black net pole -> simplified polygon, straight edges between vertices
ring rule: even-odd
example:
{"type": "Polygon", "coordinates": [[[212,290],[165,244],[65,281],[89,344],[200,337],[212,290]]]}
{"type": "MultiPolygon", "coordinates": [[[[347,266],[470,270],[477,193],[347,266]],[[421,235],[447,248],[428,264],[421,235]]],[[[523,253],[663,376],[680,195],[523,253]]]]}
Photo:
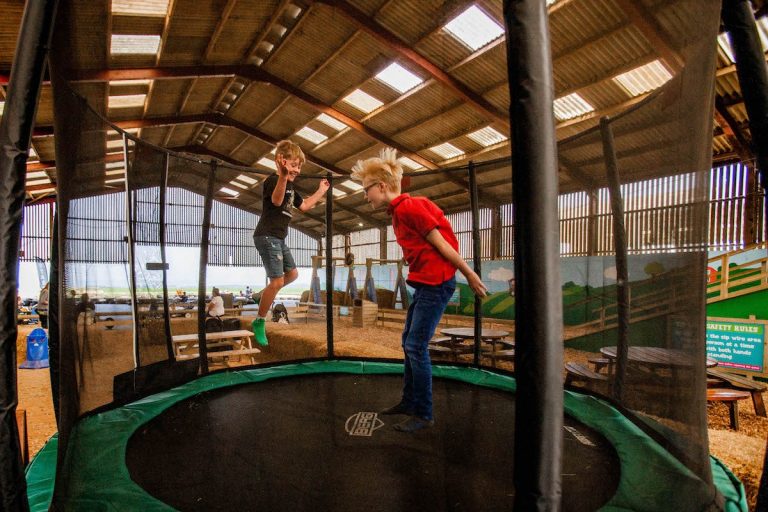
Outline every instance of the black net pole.
{"type": "Polygon", "coordinates": [[[217,166],[217,161],[211,160],[204,202],[200,249],[200,255],[198,285],[198,298],[197,302],[198,314],[198,339],[199,355],[201,372],[204,374],[209,372],[207,358],[206,335],[206,304],[205,300],[207,291],[206,276],[208,260],[209,245],[210,222],[214,188],[215,174],[217,166]]]}
{"type": "Polygon", "coordinates": [[[167,349],[168,359],[172,361],[174,357],[171,334],[167,276],[168,268],[166,253],[166,205],[168,174],[170,156],[164,152],[160,183],[159,200],[160,209],[159,212],[159,239],[162,269],[163,316],[164,328],[167,349]]]}
{"type": "MultiPolygon", "coordinates": [[[[479,204],[476,167],[471,160],[468,167],[472,224],[473,258],[474,271],[481,277],[481,243],[479,227],[479,204]]],[[[482,298],[474,294],[474,364],[479,366],[480,360],[480,350],[482,335],[482,323],[483,319],[482,310],[482,298]]]]}
{"type": "Polygon", "coordinates": [[[133,216],[138,211],[136,205],[137,195],[133,189],[133,162],[128,159],[128,140],[123,133],[123,141],[124,163],[126,172],[125,187],[126,192],[125,201],[126,211],[125,215],[126,223],[129,275],[129,289],[131,298],[132,328],[132,338],[134,357],[134,368],[141,367],[141,356],[139,342],[140,324],[136,285],[135,250],[135,224],[133,216]]]}
{"type": "Polygon", "coordinates": [[[333,316],[333,263],[332,240],[333,235],[332,231],[333,221],[333,190],[334,184],[331,173],[328,173],[328,179],[330,186],[326,193],[326,229],[325,236],[326,240],[325,244],[326,258],[325,266],[326,270],[326,316],[327,338],[327,356],[330,360],[334,358],[334,339],[333,316]]]}
{"type": "Polygon", "coordinates": [[[24,469],[15,415],[18,402],[17,392],[16,347],[17,332],[16,319],[19,248],[25,190],[26,164],[45,65],[57,4],[56,0],[40,1],[26,3],[18,39],[3,113],[0,123],[0,201],[3,210],[0,216],[0,281],[5,283],[0,294],[1,312],[0,323],[0,510],[28,510],[24,469]]]}
{"type": "Polygon", "coordinates": [[[613,229],[617,287],[618,326],[616,367],[612,385],[612,395],[615,400],[622,402],[628,354],[629,314],[630,315],[627,252],[627,240],[624,219],[624,213],[613,133],[608,117],[602,117],[600,121],[600,125],[602,141],[613,222],[613,229]]]}
{"type": "Polygon", "coordinates": [[[747,0],[723,0],[721,17],[725,28],[728,33],[735,60],[736,70],[749,120],[749,129],[752,136],[752,146],[764,186],[768,183],[768,70],[751,3],[747,0]]]}
{"type": "Polygon", "coordinates": [[[516,343],[515,368],[517,378],[514,458],[515,510],[546,511],[560,510],[563,430],[563,369],[562,304],[559,259],[558,187],[556,146],[553,109],[553,84],[547,8],[544,1],[537,0],[505,0],[503,5],[507,42],[513,172],[513,205],[515,213],[516,343]]]}

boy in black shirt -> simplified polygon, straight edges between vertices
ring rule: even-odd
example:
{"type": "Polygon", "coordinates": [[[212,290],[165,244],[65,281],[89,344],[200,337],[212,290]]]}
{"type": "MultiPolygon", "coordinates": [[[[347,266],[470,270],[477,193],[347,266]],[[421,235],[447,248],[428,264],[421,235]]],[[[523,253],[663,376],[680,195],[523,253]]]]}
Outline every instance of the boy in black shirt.
{"type": "Polygon", "coordinates": [[[286,139],[277,143],[275,158],[277,173],[267,178],[263,183],[263,201],[262,214],[254,233],[254,243],[262,259],[270,283],[261,293],[259,304],[258,317],[252,324],[254,334],[258,343],[263,346],[268,344],[265,329],[266,316],[280,289],[295,280],[299,275],[293,258],[285,242],[289,223],[293,215],[294,208],[303,212],[311,209],[326,192],[330,185],[326,179],[320,180],[317,191],[305,199],[293,189],[293,182],[300,173],[306,156],[298,145],[286,139]]]}

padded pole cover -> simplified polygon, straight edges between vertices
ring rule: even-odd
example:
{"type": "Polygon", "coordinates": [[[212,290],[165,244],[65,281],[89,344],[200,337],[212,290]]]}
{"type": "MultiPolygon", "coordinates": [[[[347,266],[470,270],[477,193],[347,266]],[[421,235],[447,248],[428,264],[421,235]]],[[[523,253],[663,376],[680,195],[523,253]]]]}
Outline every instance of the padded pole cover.
{"type": "Polygon", "coordinates": [[[17,404],[16,341],[17,336],[16,317],[16,303],[18,284],[18,265],[20,238],[25,191],[26,165],[32,132],[57,1],[27,2],[21,25],[0,128],[0,244],[0,280],[4,285],[0,294],[0,408],[0,510],[28,510],[25,476],[15,415],[17,404]]]}
{"type": "Polygon", "coordinates": [[[548,18],[545,2],[538,0],[505,0],[503,5],[507,42],[513,174],[513,208],[516,221],[515,256],[514,260],[517,298],[515,308],[516,351],[515,366],[517,378],[514,463],[515,509],[529,511],[559,510],[561,498],[561,462],[563,435],[563,395],[562,372],[563,364],[561,283],[559,265],[558,182],[553,107],[553,83],[548,18]]]}

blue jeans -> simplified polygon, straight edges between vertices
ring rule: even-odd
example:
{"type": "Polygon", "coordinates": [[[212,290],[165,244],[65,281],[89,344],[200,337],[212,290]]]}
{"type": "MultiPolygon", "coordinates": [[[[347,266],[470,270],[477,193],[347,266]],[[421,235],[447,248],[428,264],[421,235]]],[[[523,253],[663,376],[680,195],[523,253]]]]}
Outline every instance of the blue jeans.
{"type": "Polygon", "coordinates": [[[261,258],[268,278],[273,278],[282,277],[283,275],[296,267],[293,257],[284,240],[273,236],[260,235],[253,237],[255,246],[261,258]]]}
{"type": "Polygon", "coordinates": [[[403,394],[401,402],[407,408],[413,410],[415,415],[426,420],[433,420],[432,401],[432,373],[431,362],[428,350],[428,344],[434,333],[441,317],[456,287],[455,277],[439,285],[427,285],[414,283],[415,291],[412,302],[409,306],[402,338],[402,345],[404,353],[404,377],[403,394]]]}

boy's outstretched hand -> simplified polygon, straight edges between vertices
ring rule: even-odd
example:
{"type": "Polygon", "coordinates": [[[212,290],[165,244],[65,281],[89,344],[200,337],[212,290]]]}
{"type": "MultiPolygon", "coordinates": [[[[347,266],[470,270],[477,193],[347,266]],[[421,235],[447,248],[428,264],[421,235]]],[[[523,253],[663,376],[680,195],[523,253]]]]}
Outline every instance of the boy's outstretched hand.
{"type": "Polygon", "coordinates": [[[479,297],[485,297],[487,294],[487,288],[476,273],[472,272],[469,276],[466,276],[468,284],[475,294],[479,297]]]}
{"type": "Polygon", "coordinates": [[[330,184],[328,180],[326,179],[321,179],[318,186],[318,191],[320,191],[324,193],[330,188],[330,184]]]}

